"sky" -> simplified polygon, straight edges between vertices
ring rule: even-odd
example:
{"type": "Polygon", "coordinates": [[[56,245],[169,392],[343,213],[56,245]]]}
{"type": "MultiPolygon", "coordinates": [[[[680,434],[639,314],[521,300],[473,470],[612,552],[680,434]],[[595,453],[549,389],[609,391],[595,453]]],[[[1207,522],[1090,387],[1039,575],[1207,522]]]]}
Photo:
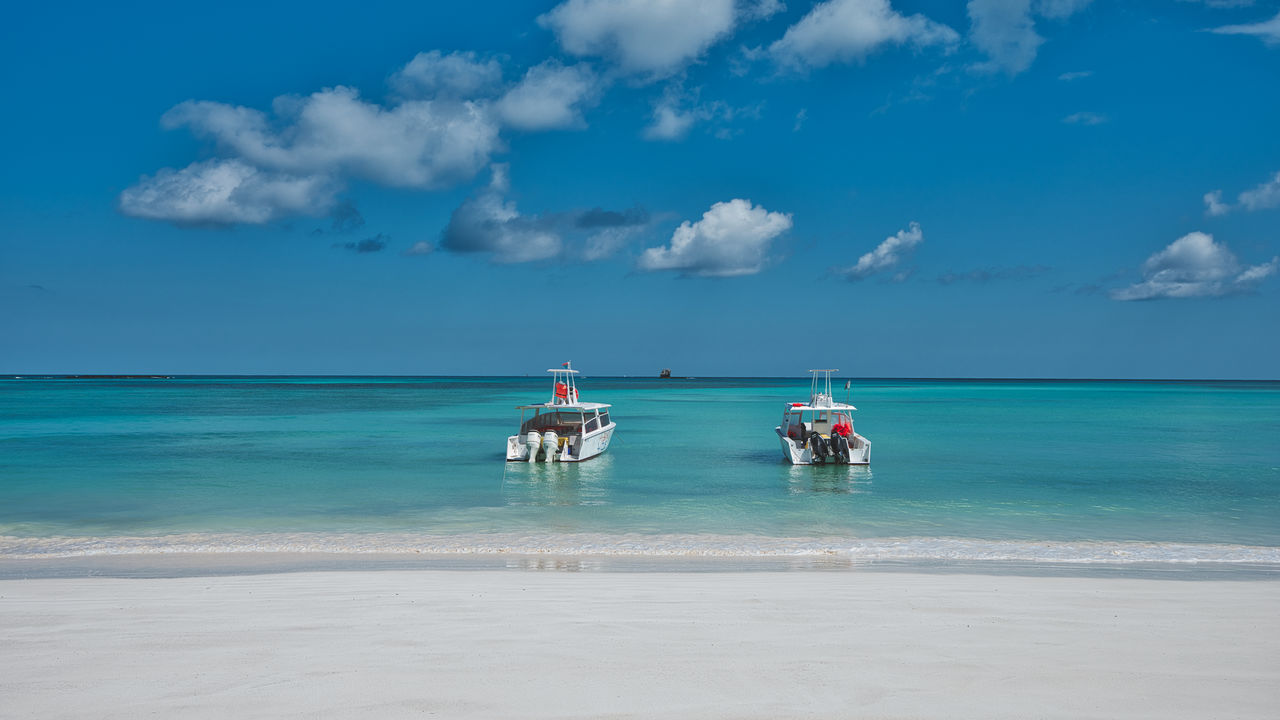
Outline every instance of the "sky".
{"type": "Polygon", "coordinates": [[[25,3],[8,9],[0,33],[4,173],[0,173],[0,373],[525,375],[569,361],[589,375],[802,376],[811,367],[834,367],[853,377],[1172,378],[1280,379],[1280,3],[1261,0],[971,0],[967,3],[870,0],[567,0],[563,2],[339,3],[25,3]]]}

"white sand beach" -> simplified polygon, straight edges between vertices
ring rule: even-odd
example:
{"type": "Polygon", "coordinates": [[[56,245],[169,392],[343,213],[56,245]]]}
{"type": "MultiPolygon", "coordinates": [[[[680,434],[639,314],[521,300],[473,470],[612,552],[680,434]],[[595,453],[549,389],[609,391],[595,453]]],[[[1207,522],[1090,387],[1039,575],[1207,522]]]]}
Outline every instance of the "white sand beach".
{"type": "Polygon", "coordinates": [[[424,571],[333,572],[157,579],[84,578],[0,581],[0,714],[6,718],[499,717],[871,718],[1275,718],[1280,705],[1280,582],[1000,576],[885,572],[646,573],[428,570],[424,571]]]}

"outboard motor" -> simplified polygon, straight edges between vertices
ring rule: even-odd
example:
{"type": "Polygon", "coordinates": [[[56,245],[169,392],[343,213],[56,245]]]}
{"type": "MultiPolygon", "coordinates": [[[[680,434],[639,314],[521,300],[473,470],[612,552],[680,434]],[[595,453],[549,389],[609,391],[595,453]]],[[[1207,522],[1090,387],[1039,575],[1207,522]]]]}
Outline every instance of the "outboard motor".
{"type": "Polygon", "coordinates": [[[536,461],[539,451],[541,443],[541,435],[535,431],[529,431],[526,436],[525,441],[526,448],[528,449],[528,456],[527,461],[532,463],[536,461]]]}
{"type": "Polygon", "coordinates": [[[824,463],[829,452],[827,442],[823,439],[821,435],[815,432],[809,436],[808,442],[813,462],[818,463],[824,463]]]}
{"type": "Polygon", "coordinates": [[[555,460],[558,449],[558,437],[555,432],[549,430],[542,435],[542,448],[546,456],[546,461],[549,462],[555,460]]]}
{"type": "Polygon", "coordinates": [[[850,448],[848,438],[838,434],[833,434],[830,439],[831,448],[832,454],[837,462],[848,464],[850,460],[850,448]]]}

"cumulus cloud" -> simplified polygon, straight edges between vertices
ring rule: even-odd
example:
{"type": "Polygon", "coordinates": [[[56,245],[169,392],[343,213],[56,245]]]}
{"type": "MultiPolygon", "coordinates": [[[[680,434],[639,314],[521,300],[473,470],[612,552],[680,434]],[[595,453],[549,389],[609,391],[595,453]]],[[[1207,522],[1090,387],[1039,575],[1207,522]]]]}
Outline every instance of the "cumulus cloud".
{"type": "Polygon", "coordinates": [[[738,7],[733,0],[700,0],[696,2],[684,2],[680,0],[568,0],[538,18],[538,23],[553,32],[562,48],[572,55],[604,57],[615,63],[625,73],[652,79],[668,77],[699,58],[711,45],[730,34],[740,12],[745,19],[776,11],[776,3],[757,2],[738,7]]]}
{"type": "Polygon", "coordinates": [[[323,215],[347,179],[358,178],[389,186],[425,189],[438,189],[473,177],[501,147],[498,122],[482,104],[456,100],[412,100],[388,107],[363,101],[354,89],[338,86],[305,96],[276,97],[271,115],[252,108],[205,101],[184,101],[160,118],[165,129],[189,128],[195,135],[212,141],[224,158],[195,163],[181,170],[163,169],[120,194],[120,209],[128,215],[183,223],[265,223],[287,215],[323,215]]]}
{"type": "Polygon", "coordinates": [[[523,130],[548,130],[585,126],[580,111],[596,101],[598,83],[595,73],[585,64],[566,66],[554,60],[548,60],[528,70],[520,82],[508,91],[496,104],[497,113],[506,125],[523,130]]]}
{"type": "Polygon", "coordinates": [[[1192,232],[1180,238],[1147,259],[1141,269],[1142,281],[1110,293],[1112,299],[1124,301],[1172,298],[1213,297],[1246,292],[1264,279],[1274,274],[1280,266],[1280,257],[1273,258],[1267,263],[1244,268],[1226,246],[1215,242],[1212,235],[1201,232],[1192,232]]]}
{"type": "Polygon", "coordinates": [[[1277,15],[1268,20],[1250,24],[1227,25],[1211,29],[1211,32],[1222,34],[1234,34],[1256,36],[1268,45],[1280,45],[1280,12],[1277,15]]]}
{"type": "Polygon", "coordinates": [[[1240,193],[1235,204],[1226,203],[1222,202],[1222,190],[1217,190],[1204,194],[1204,200],[1206,207],[1206,214],[1213,216],[1223,215],[1233,210],[1240,209],[1248,211],[1254,211],[1280,207],[1280,172],[1276,172],[1273,177],[1253,188],[1240,193]]]}
{"type": "Polygon", "coordinates": [[[769,48],[771,55],[783,66],[798,69],[863,60],[868,55],[887,44],[921,47],[933,45],[954,45],[960,37],[953,29],[919,14],[904,16],[893,9],[887,0],[828,0],[817,5],[769,48]]]}
{"type": "MultiPolygon", "coordinates": [[[[860,280],[895,266],[910,252],[923,241],[923,234],[918,222],[911,222],[907,228],[885,239],[873,250],[862,255],[856,264],[838,272],[851,280],[860,280]]],[[[900,279],[906,279],[904,274],[900,279]]]]}
{"type": "MultiPolygon", "coordinates": [[[[986,0],[969,0],[967,10],[971,23],[969,41],[988,57],[988,61],[972,65],[971,69],[977,72],[994,73],[1000,72],[1013,76],[1025,71],[1033,62],[1044,39],[1036,32],[1033,14],[1053,20],[1064,20],[1087,6],[1091,0],[986,0]]],[[[1081,77],[1081,75],[1068,73],[1059,79],[1074,79],[1065,76],[1081,77]]]]}
{"type": "MultiPolygon", "coordinates": [[[[448,224],[442,233],[440,247],[451,252],[466,253],[488,253],[495,263],[521,263],[562,257],[591,262],[609,257],[649,225],[649,213],[639,206],[621,211],[606,210],[598,207],[583,211],[571,211],[534,215],[520,214],[514,202],[505,198],[509,191],[508,168],[504,163],[492,167],[492,180],[487,187],[455,209],[448,224]]],[[[405,254],[425,254],[435,249],[428,243],[419,243],[413,247],[421,251],[405,254]]]]}
{"type": "Polygon", "coordinates": [[[665,99],[655,105],[651,123],[644,129],[642,134],[645,139],[673,141],[683,139],[698,120],[707,118],[705,113],[696,108],[688,110],[681,109],[675,101],[665,99]]]}
{"type": "Polygon", "coordinates": [[[646,271],[677,270],[683,275],[725,277],[755,274],[763,268],[772,241],[792,227],[792,215],[784,213],[771,212],[744,199],[716,203],[696,222],[684,221],[673,233],[669,245],[646,249],[638,259],[637,268],[646,271]]]}
{"type": "Polygon", "coordinates": [[[337,184],[327,175],[297,176],[279,172],[265,171],[236,159],[198,162],[179,170],[163,168],[153,176],[145,176],[135,185],[122,192],[119,198],[119,209],[125,214],[136,217],[169,221],[180,225],[255,224],[267,223],[289,215],[322,215],[333,202],[337,184]]]}
{"type": "Polygon", "coordinates": [[[407,64],[391,76],[389,83],[393,89],[404,97],[425,99],[436,98],[475,98],[490,95],[502,82],[502,67],[497,59],[480,60],[475,52],[456,52],[444,54],[437,50],[418,54],[407,64]]]}
{"type": "Polygon", "coordinates": [[[987,55],[989,60],[973,67],[980,72],[1004,72],[1010,75],[1015,75],[1027,69],[1035,59],[1043,38],[1036,33],[1030,13],[1030,0],[970,0],[967,7],[971,23],[970,39],[976,47],[987,55]]]}
{"type": "Polygon", "coordinates": [[[298,174],[342,173],[390,186],[435,189],[475,176],[499,145],[497,122],[481,106],[470,102],[436,101],[410,101],[388,108],[362,101],[356,90],[340,86],[320,91],[304,98],[285,96],[274,101],[275,125],[262,111],[207,101],[181,103],[161,118],[166,128],[187,127],[198,136],[214,140],[221,149],[259,167],[298,174]]]}
{"type": "Polygon", "coordinates": [[[1231,210],[1231,205],[1222,202],[1222,190],[1216,190],[1205,194],[1203,198],[1206,208],[1206,214],[1210,216],[1217,216],[1225,214],[1231,210]]]}
{"type": "Polygon", "coordinates": [[[466,201],[455,210],[442,234],[441,247],[452,252],[467,253],[489,253],[493,261],[501,263],[517,263],[553,258],[561,252],[563,242],[550,221],[536,216],[520,215],[514,202],[505,199],[509,186],[506,164],[493,165],[491,183],[486,190],[466,201]]]}
{"type": "Polygon", "coordinates": [[[1085,111],[1086,112],[1078,112],[1067,116],[1063,118],[1062,122],[1068,124],[1075,124],[1091,126],[1102,124],[1108,121],[1107,116],[1098,113],[1085,111]]]}

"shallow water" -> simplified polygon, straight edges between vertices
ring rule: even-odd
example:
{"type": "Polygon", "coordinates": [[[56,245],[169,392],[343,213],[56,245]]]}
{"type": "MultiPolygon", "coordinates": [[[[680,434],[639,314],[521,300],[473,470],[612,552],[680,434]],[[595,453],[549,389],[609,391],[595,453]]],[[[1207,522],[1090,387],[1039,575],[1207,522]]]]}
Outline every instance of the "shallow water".
{"type": "Polygon", "coordinates": [[[856,429],[873,442],[871,467],[794,467],[783,462],[773,430],[785,401],[808,399],[808,378],[673,380],[586,377],[580,382],[583,400],[612,403],[618,433],[607,455],[579,464],[504,463],[502,446],[520,418],[514,405],[547,399],[550,384],[542,378],[342,378],[0,379],[0,555],[190,548],[354,551],[583,552],[691,555],[869,553],[892,559],[983,559],[1015,548],[1016,559],[1041,555],[1060,562],[1111,562],[1117,557],[1165,562],[1278,562],[1280,554],[1280,383],[853,381],[856,429]]]}

